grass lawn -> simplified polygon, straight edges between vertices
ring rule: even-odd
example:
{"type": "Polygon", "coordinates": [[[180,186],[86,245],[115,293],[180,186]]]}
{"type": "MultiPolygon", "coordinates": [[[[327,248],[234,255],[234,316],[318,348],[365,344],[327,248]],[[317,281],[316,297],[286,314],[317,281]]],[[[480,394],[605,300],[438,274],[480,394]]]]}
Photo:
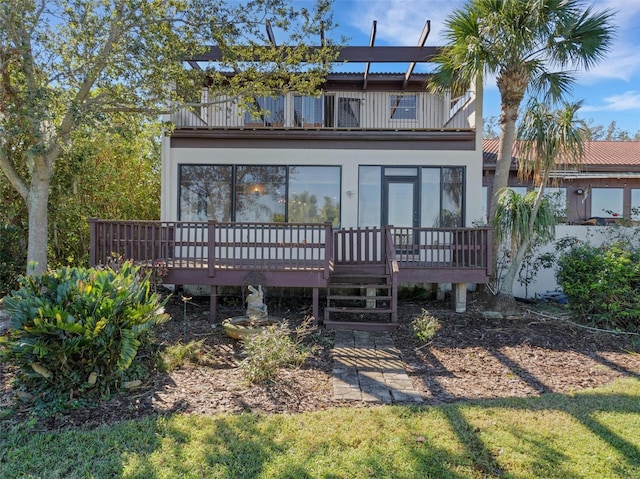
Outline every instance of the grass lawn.
{"type": "Polygon", "coordinates": [[[640,478],[640,379],[627,378],[604,388],[567,395],[552,394],[537,398],[480,401],[433,407],[382,406],[370,408],[347,408],[295,415],[221,415],[212,417],[179,415],[128,422],[95,430],[54,433],[36,432],[27,425],[0,432],[0,478],[230,478],[475,478],[494,477],[517,478],[640,478]]]}

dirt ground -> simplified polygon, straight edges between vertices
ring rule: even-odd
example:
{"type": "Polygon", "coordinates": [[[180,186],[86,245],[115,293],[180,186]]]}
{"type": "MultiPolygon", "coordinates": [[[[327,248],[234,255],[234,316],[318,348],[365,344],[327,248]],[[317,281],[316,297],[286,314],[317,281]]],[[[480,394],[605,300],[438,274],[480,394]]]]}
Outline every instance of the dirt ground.
{"type": "MultiPolygon", "coordinates": [[[[408,374],[427,405],[483,398],[530,396],[554,392],[567,392],[604,385],[622,376],[640,377],[640,338],[589,331],[562,320],[552,319],[547,305],[520,304],[520,317],[509,319],[486,319],[482,316],[483,306],[479,296],[471,294],[468,299],[468,313],[454,313],[447,302],[402,300],[399,306],[399,327],[392,335],[396,346],[401,352],[408,374]],[[438,318],[442,326],[430,344],[422,345],[412,336],[411,321],[424,310],[438,318]]],[[[137,390],[121,394],[98,406],[74,410],[39,422],[43,430],[76,427],[89,428],[126,419],[176,412],[207,414],[226,412],[256,411],[270,413],[293,413],[341,406],[368,407],[364,403],[333,400],[330,354],[334,333],[320,328],[311,337],[319,347],[300,369],[281,371],[277,381],[266,385],[247,385],[237,366],[242,357],[242,344],[227,337],[221,328],[212,328],[208,320],[208,302],[193,300],[182,302],[178,294],[167,305],[173,319],[160,327],[155,335],[162,348],[180,342],[203,341],[199,363],[187,365],[168,373],[153,373],[137,390]]],[[[15,406],[15,413],[0,421],[11,422],[22,420],[29,414],[29,406],[16,400],[10,385],[11,370],[0,363],[0,409],[15,406]]],[[[270,314],[288,319],[292,325],[299,324],[307,314],[310,299],[267,299],[270,314]]],[[[219,318],[242,315],[242,302],[237,300],[220,306],[219,318]]]]}

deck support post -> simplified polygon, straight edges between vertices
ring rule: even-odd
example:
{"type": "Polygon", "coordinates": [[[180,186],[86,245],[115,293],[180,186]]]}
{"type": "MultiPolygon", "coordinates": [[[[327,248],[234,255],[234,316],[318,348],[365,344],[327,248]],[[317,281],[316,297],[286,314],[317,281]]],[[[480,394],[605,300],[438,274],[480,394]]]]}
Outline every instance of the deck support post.
{"type": "Polygon", "coordinates": [[[215,325],[217,321],[217,286],[211,284],[210,291],[210,309],[209,316],[211,324],[215,325]]]}
{"type": "Polygon", "coordinates": [[[466,311],[467,283],[456,283],[452,285],[453,292],[454,308],[457,313],[462,313],[466,311]]]}
{"type": "Polygon", "coordinates": [[[315,286],[312,290],[312,312],[314,319],[314,324],[317,324],[319,320],[319,288],[315,286]]]}

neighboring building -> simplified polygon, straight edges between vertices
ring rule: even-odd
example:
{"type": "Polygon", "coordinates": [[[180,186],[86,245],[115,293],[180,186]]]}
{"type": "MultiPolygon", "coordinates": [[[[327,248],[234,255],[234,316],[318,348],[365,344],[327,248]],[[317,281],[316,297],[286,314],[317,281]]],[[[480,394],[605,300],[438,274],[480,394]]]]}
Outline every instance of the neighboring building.
{"type": "MultiPolygon", "coordinates": [[[[564,217],[567,224],[604,225],[614,222],[620,223],[622,219],[640,221],[640,141],[590,141],[585,144],[585,155],[579,167],[567,166],[561,162],[558,169],[552,173],[553,184],[546,190],[560,210],[566,212],[564,217]]],[[[483,140],[483,186],[484,210],[486,213],[486,206],[488,187],[492,184],[499,144],[499,139],[483,140]]],[[[517,179],[517,159],[513,158],[509,186],[521,193],[534,188],[531,183],[524,184],[517,179]]]]}
{"type": "MultiPolygon", "coordinates": [[[[609,225],[637,226],[640,221],[640,141],[593,141],[585,143],[585,154],[581,164],[577,167],[569,167],[561,161],[558,169],[553,174],[554,185],[546,190],[550,198],[554,202],[561,223],[556,226],[556,239],[572,237],[595,244],[600,244],[611,240],[615,235],[609,225]]],[[[540,270],[529,284],[519,283],[517,277],[514,286],[514,294],[519,297],[531,297],[557,288],[554,270],[540,270]]],[[[499,143],[497,139],[483,140],[484,175],[483,180],[483,211],[486,211],[488,188],[492,183],[499,143]]],[[[517,159],[513,157],[509,186],[521,194],[533,188],[533,183],[521,183],[517,177],[517,159]]],[[[554,251],[552,244],[540,248],[533,256],[554,251]]],[[[623,233],[629,237],[633,234],[633,229],[623,233]]]]}
{"type": "MultiPolygon", "coordinates": [[[[171,230],[152,234],[169,238],[168,252],[153,254],[155,260],[163,256],[179,256],[183,263],[170,262],[168,278],[179,284],[199,284],[212,286],[212,319],[215,314],[216,286],[245,284],[252,277],[271,285],[313,287],[315,314],[319,289],[327,288],[326,323],[334,327],[360,327],[352,322],[345,326],[329,320],[330,312],[386,312],[394,321],[397,283],[453,283],[457,310],[464,310],[466,283],[486,282],[490,274],[490,228],[469,228],[482,217],[481,202],[475,201],[482,193],[481,93],[474,85],[460,98],[429,93],[425,88],[428,75],[412,72],[416,63],[429,61],[435,52],[435,47],[344,47],[337,61],[366,62],[362,73],[330,73],[318,97],[291,94],[254,98],[255,111],[244,111],[237,102],[202,91],[202,105],[185,109],[170,117],[176,128],[163,139],[161,220],[171,230]],[[407,64],[406,70],[389,73],[370,73],[370,63],[407,64]],[[316,266],[282,266],[300,257],[301,247],[316,266]],[[343,306],[360,298],[367,300],[363,307],[343,306]],[[193,260],[189,276],[179,266],[193,260]],[[361,295],[340,292],[350,288],[361,289],[361,295]],[[176,236],[187,230],[191,232],[176,243],[176,236]],[[300,275],[306,267],[312,274],[300,275]]],[[[217,61],[215,49],[195,61],[217,61]]],[[[106,246],[92,257],[98,263],[110,249],[106,246]]],[[[96,237],[106,234],[98,231],[106,222],[96,222],[96,237]]]]}

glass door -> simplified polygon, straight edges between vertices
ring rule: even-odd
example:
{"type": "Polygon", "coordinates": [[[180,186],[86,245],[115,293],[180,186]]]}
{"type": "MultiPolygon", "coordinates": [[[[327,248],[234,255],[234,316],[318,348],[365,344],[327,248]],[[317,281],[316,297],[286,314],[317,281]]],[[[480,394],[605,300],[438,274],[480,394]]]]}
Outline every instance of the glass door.
{"type": "Polygon", "coordinates": [[[383,187],[383,225],[391,225],[395,227],[393,240],[398,254],[413,254],[417,245],[416,240],[417,236],[413,234],[413,230],[411,228],[419,226],[419,210],[418,177],[411,177],[388,176],[384,178],[383,187]]]}

